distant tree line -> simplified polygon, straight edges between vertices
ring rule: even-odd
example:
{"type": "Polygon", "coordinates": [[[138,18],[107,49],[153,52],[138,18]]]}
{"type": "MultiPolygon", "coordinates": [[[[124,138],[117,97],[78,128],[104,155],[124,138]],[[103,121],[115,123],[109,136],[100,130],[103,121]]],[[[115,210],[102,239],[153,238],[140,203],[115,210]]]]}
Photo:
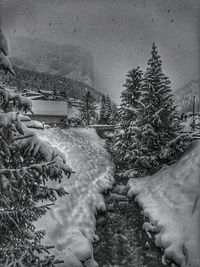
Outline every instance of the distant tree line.
{"type": "Polygon", "coordinates": [[[11,76],[8,76],[7,81],[8,85],[15,86],[21,91],[25,89],[36,90],[34,91],[43,90],[48,90],[52,91],[56,94],[59,94],[66,98],[68,97],[82,100],[87,91],[90,91],[96,101],[100,101],[101,99],[102,93],[87,85],[78,81],[63,77],[58,75],[54,75],[45,73],[42,73],[30,70],[18,68],[19,67],[13,66],[17,76],[17,79],[11,76]]]}
{"type": "Polygon", "coordinates": [[[55,97],[59,95],[64,99],[73,98],[78,99],[84,101],[80,108],[81,116],[79,123],[80,124],[88,125],[92,123],[111,124],[116,124],[118,115],[117,114],[117,106],[113,103],[108,95],[106,96],[100,92],[89,86],[78,81],[56,75],[48,74],[20,68],[13,66],[17,76],[17,79],[10,76],[7,77],[6,83],[11,86],[16,86],[20,92],[21,91],[25,90],[23,89],[37,91],[42,90],[46,90],[53,91],[55,97]],[[97,103],[101,102],[100,112],[98,115],[97,108],[97,103]]]}
{"type": "Polygon", "coordinates": [[[103,95],[101,100],[99,113],[98,111],[97,113],[97,103],[96,103],[94,98],[90,92],[89,90],[82,99],[82,103],[80,109],[80,117],[82,122],[86,125],[94,124],[95,123],[99,124],[114,125],[118,122],[118,109],[116,104],[112,102],[109,96],[110,95],[103,95]]]}

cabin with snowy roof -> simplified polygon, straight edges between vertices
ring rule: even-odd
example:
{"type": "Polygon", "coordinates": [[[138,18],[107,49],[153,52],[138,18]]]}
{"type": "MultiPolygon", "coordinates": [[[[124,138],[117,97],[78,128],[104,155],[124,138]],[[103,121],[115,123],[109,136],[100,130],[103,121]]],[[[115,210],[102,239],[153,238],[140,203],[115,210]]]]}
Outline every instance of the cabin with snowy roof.
{"type": "Polygon", "coordinates": [[[36,100],[32,101],[32,109],[34,114],[28,113],[26,114],[33,120],[34,120],[42,122],[51,126],[55,126],[64,127],[66,120],[68,116],[68,103],[65,101],[60,101],[42,100],[36,100]]]}

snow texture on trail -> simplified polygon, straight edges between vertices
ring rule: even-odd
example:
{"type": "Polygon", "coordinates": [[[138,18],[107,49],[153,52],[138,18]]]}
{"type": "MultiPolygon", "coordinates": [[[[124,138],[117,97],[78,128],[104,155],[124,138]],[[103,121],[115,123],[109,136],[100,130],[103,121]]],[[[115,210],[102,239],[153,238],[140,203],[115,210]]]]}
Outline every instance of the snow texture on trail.
{"type": "Polygon", "coordinates": [[[136,195],[136,200],[142,207],[145,216],[149,218],[151,223],[144,223],[144,228],[147,232],[152,231],[156,233],[155,237],[155,241],[157,245],[163,248],[166,256],[174,261],[182,267],[200,267],[200,230],[200,171],[200,142],[194,142],[187,150],[180,160],[176,163],[170,166],[167,166],[157,173],[155,175],[139,179],[130,179],[128,183],[129,189],[128,195],[131,196],[136,195]]]}
{"type": "Polygon", "coordinates": [[[106,210],[104,199],[100,193],[107,189],[111,188],[114,182],[113,173],[114,175],[114,165],[111,163],[110,156],[104,147],[104,142],[97,135],[94,129],[76,129],[62,130],[57,128],[55,129],[50,129],[38,134],[42,139],[49,142],[63,152],[66,156],[67,163],[76,173],[71,176],[69,180],[62,181],[61,184],[69,194],[64,197],[58,199],[53,207],[46,215],[37,222],[36,227],[42,229],[46,230],[45,244],[51,245],[55,245],[55,255],[60,259],[64,259],[65,263],[58,266],[73,267],[79,267],[83,266],[90,267],[98,266],[93,257],[92,241],[99,238],[95,234],[96,222],[95,215],[98,210],[106,210]]]}

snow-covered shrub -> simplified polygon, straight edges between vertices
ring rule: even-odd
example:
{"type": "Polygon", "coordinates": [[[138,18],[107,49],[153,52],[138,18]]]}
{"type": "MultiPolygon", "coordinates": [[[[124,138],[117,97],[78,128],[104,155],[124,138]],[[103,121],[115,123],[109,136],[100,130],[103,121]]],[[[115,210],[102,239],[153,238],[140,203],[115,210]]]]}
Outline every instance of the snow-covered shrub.
{"type": "Polygon", "coordinates": [[[52,188],[48,186],[48,179],[55,180],[59,182],[64,178],[69,177],[72,172],[71,168],[66,163],[65,155],[56,148],[38,138],[37,135],[25,126],[22,121],[29,119],[26,116],[20,115],[19,112],[2,112],[12,99],[7,95],[7,91],[2,89],[0,92],[4,96],[1,103],[2,111],[0,114],[0,223],[0,266],[20,267],[37,266],[55,266],[59,261],[49,254],[49,247],[41,245],[41,241],[45,235],[44,231],[35,229],[34,222],[44,215],[57,198],[63,196],[68,193],[61,187],[52,188]]]}
{"type": "Polygon", "coordinates": [[[82,120],[79,116],[75,116],[68,118],[68,123],[69,127],[81,127],[83,125],[82,120]]]}

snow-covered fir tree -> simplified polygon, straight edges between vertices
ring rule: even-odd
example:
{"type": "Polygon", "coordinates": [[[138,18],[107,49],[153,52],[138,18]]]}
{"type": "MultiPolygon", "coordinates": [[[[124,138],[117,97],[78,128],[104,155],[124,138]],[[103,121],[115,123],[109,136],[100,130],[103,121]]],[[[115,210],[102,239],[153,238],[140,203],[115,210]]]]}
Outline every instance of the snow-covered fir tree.
{"type": "Polygon", "coordinates": [[[72,171],[66,163],[65,157],[58,149],[51,147],[51,145],[39,139],[35,133],[27,128],[22,122],[28,118],[20,113],[23,109],[19,109],[17,102],[13,102],[12,97],[7,97],[11,91],[5,88],[1,88],[0,103],[0,107],[1,111],[0,116],[0,223],[0,266],[19,266],[23,267],[36,266],[54,266],[59,262],[53,255],[49,255],[49,246],[43,246],[41,242],[45,234],[44,231],[35,229],[34,222],[44,215],[57,198],[62,196],[68,193],[61,187],[52,187],[47,185],[48,180],[55,180],[59,182],[64,178],[68,178],[72,171]],[[18,108],[19,112],[13,111],[5,112],[6,109],[18,108]]]}
{"type": "Polygon", "coordinates": [[[134,130],[135,133],[132,145],[132,167],[137,170],[139,176],[144,175],[152,174],[159,170],[163,164],[169,164],[174,162],[180,155],[183,151],[185,146],[185,142],[187,139],[187,135],[181,134],[179,132],[181,128],[180,124],[177,118],[177,114],[176,107],[173,100],[173,96],[171,92],[170,82],[169,78],[164,75],[162,68],[162,62],[158,53],[155,43],[153,43],[151,54],[151,56],[148,62],[148,66],[144,76],[142,87],[141,86],[142,94],[141,101],[143,105],[140,108],[134,130]]]}
{"type": "Polygon", "coordinates": [[[111,106],[111,112],[108,120],[108,124],[110,125],[114,125],[118,122],[119,118],[118,116],[119,116],[117,105],[114,103],[112,103],[111,106]]]}
{"type": "Polygon", "coordinates": [[[111,113],[111,100],[109,96],[110,95],[106,95],[105,102],[105,112],[104,117],[106,125],[107,124],[109,124],[109,120],[111,113]]]}
{"type": "MultiPolygon", "coordinates": [[[[0,89],[0,267],[8,266],[13,267],[20,267],[53,266],[61,260],[56,260],[54,255],[49,254],[49,246],[44,246],[41,242],[45,234],[43,230],[36,230],[34,223],[48,211],[50,205],[54,204],[57,198],[67,194],[63,187],[57,188],[51,187],[46,184],[49,179],[59,181],[70,176],[72,170],[66,163],[66,158],[58,149],[51,147],[51,145],[39,139],[35,133],[27,128],[23,121],[30,119],[20,113],[32,112],[32,104],[29,99],[13,92],[3,85],[0,89]]],[[[0,50],[6,51],[6,57],[9,52],[6,38],[1,29],[0,50]]],[[[10,62],[8,68],[12,70],[10,62]]],[[[7,70],[4,68],[6,75],[7,70]]]]}
{"type": "Polygon", "coordinates": [[[99,123],[102,124],[116,124],[118,120],[118,109],[116,104],[112,102],[109,96],[107,95],[108,96],[103,95],[101,101],[100,113],[99,118],[99,123]]]}
{"type": "Polygon", "coordinates": [[[96,118],[96,108],[95,101],[90,91],[87,91],[83,99],[80,109],[80,114],[82,122],[86,124],[86,125],[90,125],[91,123],[95,122],[96,118]]]}
{"type": "Polygon", "coordinates": [[[100,125],[101,124],[105,124],[105,119],[106,105],[106,99],[105,95],[103,95],[101,101],[100,111],[99,120],[100,125]]]}
{"type": "Polygon", "coordinates": [[[121,94],[121,103],[120,108],[118,113],[119,117],[119,123],[116,128],[115,135],[115,143],[114,148],[116,154],[117,152],[119,162],[125,167],[129,166],[132,160],[134,152],[132,146],[134,133],[135,135],[134,128],[135,122],[138,114],[138,110],[141,105],[140,101],[141,93],[141,86],[143,73],[138,66],[137,68],[134,68],[128,72],[126,82],[123,86],[125,87],[121,94]]]}

